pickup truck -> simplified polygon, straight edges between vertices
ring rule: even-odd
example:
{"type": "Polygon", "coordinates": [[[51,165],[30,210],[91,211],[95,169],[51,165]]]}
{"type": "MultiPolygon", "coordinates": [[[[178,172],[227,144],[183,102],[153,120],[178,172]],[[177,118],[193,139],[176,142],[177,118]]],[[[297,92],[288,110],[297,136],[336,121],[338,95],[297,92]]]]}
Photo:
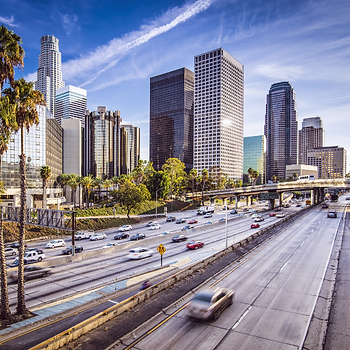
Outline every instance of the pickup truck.
{"type": "MultiPolygon", "coordinates": [[[[24,264],[28,264],[33,263],[40,262],[45,258],[45,254],[42,250],[38,249],[36,250],[32,250],[25,252],[24,257],[24,264]]],[[[10,266],[18,266],[18,256],[14,261],[10,266]]]]}
{"type": "Polygon", "coordinates": [[[91,238],[90,237],[93,233],[93,231],[80,231],[76,233],[74,237],[75,237],[76,240],[87,239],[91,238]]]}

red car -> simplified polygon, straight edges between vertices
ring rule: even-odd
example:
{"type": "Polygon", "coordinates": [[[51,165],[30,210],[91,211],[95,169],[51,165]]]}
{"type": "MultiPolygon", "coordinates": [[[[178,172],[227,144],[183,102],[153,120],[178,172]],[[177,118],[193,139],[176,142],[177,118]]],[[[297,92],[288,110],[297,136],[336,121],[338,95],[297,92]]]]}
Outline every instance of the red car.
{"type": "Polygon", "coordinates": [[[200,248],[204,246],[204,243],[199,241],[192,241],[188,243],[187,246],[188,249],[196,249],[200,248]]]}
{"type": "Polygon", "coordinates": [[[276,213],[272,212],[268,214],[270,215],[268,216],[272,217],[276,216],[276,213]]]}
{"type": "Polygon", "coordinates": [[[190,220],[189,220],[188,224],[194,224],[198,223],[198,221],[194,219],[190,220]]]}
{"type": "Polygon", "coordinates": [[[258,228],[261,226],[257,223],[253,223],[251,226],[251,228],[258,228]]]}

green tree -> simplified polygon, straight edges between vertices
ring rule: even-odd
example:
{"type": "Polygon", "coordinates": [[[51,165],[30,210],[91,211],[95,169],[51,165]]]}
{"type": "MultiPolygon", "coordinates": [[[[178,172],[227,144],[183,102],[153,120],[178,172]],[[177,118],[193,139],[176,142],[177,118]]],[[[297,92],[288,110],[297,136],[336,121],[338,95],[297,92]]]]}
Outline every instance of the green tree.
{"type": "Polygon", "coordinates": [[[102,186],[105,190],[106,188],[106,194],[107,202],[108,204],[109,190],[113,183],[110,179],[105,179],[102,184],[102,186]]]}
{"type": "Polygon", "coordinates": [[[93,184],[94,180],[91,174],[88,175],[82,178],[81,183],[85,191],[86,196],[86,200],[87,208],[89,208],[89,199],[91,191],[94,185],[93,184]]]}
{"type": "Polygon", "coordinates": [[[25,161],[26,157],[24,151],[24,128],[29,132],[30,127],[39,123],[39,119],[37,109],[37,105],[45,105],[45,101],[42,93],[33,89],[34,82],[26,82],[24,78],[22,78],[14,82],[14,88],[3,89],[4,95],[9,97],[10,102],[15,106],[15,110],[17,126],[21,136],[20,172],[20,180],[21,194],[20,199],[21,203],[20,208],[20,221],[19,246],[18,261],[19,259],[18,272],[17,307],[17,314],[24,315],[28,313],[25,303],[24,284],[24,251],[25,229],[26,201],[26,166],[25,161]]]}
{"type": "Polygon", "coordinates": [[[68,183],[70,179],[70,174],[64,173],[60,175],[59,175],[57,179],[58,183],[62,186],[63,190],[63,194],[65,198],[66,196],[66,186],[68,183]]]}
{"type": "Polygon", "coordinates": [[[69,179],[67,183],[68,186],[72,189],[73,193],[72,192],[73,202],[73,206],[75,209],[76,205],[76,190],[79,185],[79,178],[76,174],[72,173],[71,175],[70,173],[69,179]]]}
{"type": "Polygon", "coordinates": [[[42,179],[43,183],[43,195],[42,208],[46,210],[47,204],[46,190],[48,181],[51,176],[52,172],[50,167],[46,165],[45,165],[41,167],[40,171],[40,175],[42,179]]]}
{"type": "Polygon", "coordinates": [[[177,195],[181,190],[183,185],[184,180],[186,176],[186,172],[184,171],[185,167],[185,164],[178,159],[176,158],[168,158],[162,168],[163,171],[168,174],[170,180],[169,191],[171,198],[173,194],[177,195]]]}
{"type": "Polygon", "coordinates": [[[201,177],[202,187],[202,205],[204,205],[204,195],[205,185],[209,178],[209,174],[207,169],[204,168],[202,171],[201,177]]]}
{"type": "Polygon", "coordinates": [[[157,194],[157,198],[161,199],[165,198],[169,191],[169,187],[170,181],[168,174],[166,173],[162,170],[158,171],[155,171],[151,177],[149,179],[146,184],[147,188],[151,194],[151,198],[154,199],[156,198],[156,191],[158,191],[157,194]]]}
{"type": "Polygon", "coordinates": [[[253,181],[252,185],[255,186],[260,174],[259,173],[257,170],[253,170],[252,174],[251,175],[251,176],[253,180],[253,181]]]}
{"type": "Polygon", "coordinates": [[[98,177],[96,178],[94,178],[93,183],[93,187],[97,189],[98,189],[98,202],[101,202],[101,191],[103,182],[102,178],[98,177]]]}
{"type": "Polygon", "coordinates": [[[195,205],[194,194],[195,187],[197,178],[198,178],[198,173],[196,169],[191,169],[189,173],[188,177],[191,183],[192,195],[192,200],[193,206],[195,205]]]}
{"type": "Polygon", "coordinates": [[[298,179],[298,175],[295,171],[293,174],[293,180],[297,180],[298,179]]]}
{"type": "Polygon", "coordinates": [[[146,186],[142,184],[138,185],[138,186],[128,180],[121,184],[120,183],[119,189],[111,191],[111,195],[113,196],[116,201],[119,201],[120,205],[126,210],[128,218],[130,219],[130,213],[132,209],[134,209],[143,202],[151,198],[150,194],[146,186]]]}
{"type": "Polygon", "coordinates": [[[276,175],[272,175],[271,180],[275,183],[277,179],[276,175]]]}
{"type": "Polygon", "coordinates": [[[235,180],[235,188],[239,188],[242,187],[243,183],[241,179],[237,179],[239,180],[235,180]]]}
{"type": "Polygon", "coordinates": [[[143,183],[144,175],[145,175],[145,171],[147,164],[147,162],[148,161],[139,159],[138,164],[133,170],[131,173],[132,178],[135,184],[136,182],[137,186],[138,184],[143,183]]]}

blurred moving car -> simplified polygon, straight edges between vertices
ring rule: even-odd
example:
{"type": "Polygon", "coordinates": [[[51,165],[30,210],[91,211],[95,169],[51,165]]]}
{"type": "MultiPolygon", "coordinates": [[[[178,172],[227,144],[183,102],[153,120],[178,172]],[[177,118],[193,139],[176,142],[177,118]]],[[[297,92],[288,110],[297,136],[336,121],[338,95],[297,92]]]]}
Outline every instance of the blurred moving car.
{"type": "Polygon", "coordinates": [[[260,222],[264,221],[264,218],[261,216],[257,216],[254,221],[256,222],[260,222]]]}
{"type": "MultiPolygon", "coordinates": [[[[15,242],[11,244],[10,243],[9,247],[18,249],[19,247],[19,242],[15,242]]],[[[27,248],[27,244],[25,242],[24,244],[25,248],[27,248]]]]}
{"type": "Polygon", "coordinates": [[[137,233],[139,234],[136,234],[131,237],[130,236],[130,240],[138,240],[146,238],[146,235],[142,233],[137,233]]]}
{"type": "Polygon", "coordinates": [[[18,251],[17,249],[9,247],[5,247],[5,256],[13,256],[17,255],[18,251]]]}
{"type": "Polygon", "coordinates": [[[258,228],[261,226],[257,223],[253,223],[251,226],[251,228],[258,228]]]}
{"type": "Polygon", "coordinates": [[[159,224],[152,224],[149,228],[150,230],[154,230],[162,228],[161,227],[161,225],[159,224]]]}
{"type": "Polygon", "coordinates": [[[285,214],[281,212],[282,213],[277,214],[276,217],[277,218],[284,218],[285,216],[285,214]]]}
{"type": "Polygon", "coordinates": [[[209,221],[204,224],[205,225],[210,225],[214,222],[211,221],[209,221]]]}
{"type": "MultiPolygon", "coordinates": [[[[69,247],[63,250],[62,249],[62,254],[65,255],[71,255],[72,253],[73,248],[74,247],[70,246],[69,247]]],[[[83,251],[83,247],[81,246],[75,246],[75,250],[74,248],[75,253],[79,253],[83,251]]]]}
{"type": "Polygon", "coordinates": [[[204,289],[199,291],[193,298],[186,308],[187,312],[187,316],[203,320],[218,319],[223,311],[228,307],[232,305],[234,300],[234,291],[229,289],[219,287],[215,289],[204,289]]]}
{"type": "Polygon", "coordinates": [[[90,236],[90,240],[93,241],[102,240],[107,238],[106,234],[98,233],[94,233],[94,234],[90,236]]]}
{"type": "Polygon", "coordinates": [[[172,241],[175,242],[179,242],[187,240],[187,236],[186,236],[183,234],[179,235],[177,235],[172,238],[172,241]]]}
{"type": "Polygon", "coordinates": [[[202,248],[204,245],[204,243],[199,241],[190,241],[192,242],[187,243],[187,248],[192,250],[195,249],[202,248]]]}
{"type": "Polygon", "coordinates": [[[138,247],[140,248],[135,248],[131,249],[127,255],[127,258],[132,259],[142,259],[147,257],[151,257],[154,253],[154,251],[150,249],[146,248],[138,247]]]}
{"type": "MultiPolygon", "coordinates": [[[[42,277],[46,277],[52,273],[52,270],[48,268],[43,268],[35,265],[31,265],[29,266],[25,266],[24,269],[24,279],[25,281],[31,279],[42,277]]],[[[15,283],[18,279],[18,270],[17,270],[10,272],[10,279],[15,283]]]]}
{"type": "Polygon", "coordinates": [[[119,228],[119,232],[122,232],[129,231],[133,228],[132,227],[131,225],[123,225],[123,226],[119,228]]]}
{"type": "Polygon", "coordinates": [[[220,218],[219,221],[219,223],[223,223],[226,222],[226,218],[220,218]]]}
{"type": "Polygon", "coordinates": [[[176,220],[176,224],[181,224],[186,222],[186,219],[182,218],[180,218],[176,220]]]}
{"type": "Polygon", "coordinates": [[[95,232],[91,231],[80,231],[76,233],[75,236],[74,236],[76,240],[87,239],[91,238],[89,237],[95,232]]]}
{"type": "Polygon", "coordinates": [[[337,212],[335,211],[329,211],[327,215],[328,218],[337,218],[337,212]]]}
{"type": "Polygon", "coordinates": [[[188,229],[192,229],[195,227],[192,225],[188,225],[184,226],[181,230],[181,231],[190,230],[188,229]]]}
{"type": "Polygon", "coordinates": [[[62,239],[57,239],[55,240],[54,240],[46,244],[46,247],[49,248],[53,248],[65,246],[65,241],[62,239]]]}
{"type": "Polygon", "coordinates": [[[110,242],[108,243],[104,246],[101,248],[106,249],[111,248],[119,245],[118,243],[114,242],[110,242]]]}
{"type": "Polygon", "coordinates": [[[322,206],[322,208],[328,208],[328,205],[324,203],[322,206]]]}
{"type": "Polygon", "coordinates": [[[114,236],[114,240],[118,240],[126,238],[129,238],[129,234],[124,232],[122,232],[118,233],[118,234],[114,236]]]}
{"type": "Polygon", "coordinates": [[[230,212],[230,214],[237,214],[238,213],[236,209],[232,209],[230,212]]]}
{"type": "Polygon", "coordinates": [[[269,212],[269,217],[273,217],[276,216],[276,213],[272,212],[270,214],[269,212]]]}
{"type": "Polygon", "coordinates": [[[273,210],[275,210],[275,212],[281,211],[282,210],[281,207],[277,207],[273,210]]]}
{"type": "Polygon", "coordinates": [[[176,221],[176,217],[172,216],[168,216],[166,220],[166,222],[171,222],[176,221]]]}
{"type": "Polygon", "coordinates": [[[204,215],[204,218],[211,218],[212,216],[212,214],[210,213],[208,213],[204,215]]]}
{"type": "Polygon", "coordinates": [[[195,224],[199,222],[195,219],[192,219],[188,221],[188,224],[195,224]]]}

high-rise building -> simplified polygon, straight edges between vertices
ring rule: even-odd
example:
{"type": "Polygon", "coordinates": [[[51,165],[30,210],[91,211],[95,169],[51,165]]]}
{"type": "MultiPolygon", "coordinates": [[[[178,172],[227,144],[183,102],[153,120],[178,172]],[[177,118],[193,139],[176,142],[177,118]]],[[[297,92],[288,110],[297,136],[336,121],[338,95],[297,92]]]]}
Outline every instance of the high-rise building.
{"type": "Polygon", "coordinates": [[[307,164],[307,150],[322,147],[324,146],[324,132],[322,119],[319,117],[311,117],[309,118],[304,118],[302,124],[302,128],[299,132],[299,161],[298,159],[299,164],[307,164]]]}
{"type": "Polygon", "coordinates": [[[315,148],[307,151],[307,159],[308,165],[318,166],[318,179],[330,179],[341,178],[345,177],[346,173],[346,151],[344,148],[337,146],[333,146],[329,147],[325,147],[315,148]]]}
{"type": "Polygon", "coordinates": [[[54,115],[57,121],[61,124],[62,119],[72,118],[81,120],[83,126],[84,126],[85,112],[87,108],[87,90],[83,89],[70,85],[68,85],[56,90],[55,111],[54,115]]]}
{"type": "Polygon", "coordinates": [[[195,94],[194,127],[194,167],[200,174],[203,169],[207,169],[212,176],[223,174],[232,179],[241,179],[243,171],[243,133],[244,111],[244,66],[223,49],[221,48],[195,56],[194,60],[195,70],[195,94]]]}
{"type": "Polygon", "coordinates": [[[122,125],[120,128],[120,156],[121,170],[121,174],[130,174],[137,165],[140,159],[140,129],[131,125],[122,125]]]}
{"type": "Polygon", "coordinates": [[[55,36],[51,35],[46,35],[41,38],[41,52],[39,56],[39,66],[37,72],[37,80],[35,86],[36,90],[40,91],[44,96],[47,106],[50,111],[52,115],[54,115],[55,109],[55,98],[56,90],[64,86],[64,82],[62,81],[61,60],[61,54],[59,50],[59,40],[55,36]]]}
{"type": "Polygon", "coordinates": [[[289,82],[280,82],[272,85],[267,96],[266,110],[264,132],[266,138],[267,148],[267,159],[266,166],[267,180],[270,180],[273,175],[285,179],[286,169],[286,165],[298,164],[298,128],[296,104],[295,93],[289,82]]]}
{"type": "Polygon", "coordinates": [[[264,184],[265,182],[265,172],[266,150],[266,141],[264,135],[259,135],[257,136],[244,137],[244,150],[243,155],[244,153],[243,169],[244,183],[249,182],[248,175],[248,169],[251,168],[259,172],[259,176],[256,182],[257,185],[264,184]]]}
{"type": "Polygon", "coordinates": [[[84,140],[84,160],[83,162],[84,176],[89,174],[104,179],[120,175],[120,157],[119,142],[120,124],[121,120],[119,111],[107,111],[106,107],[99,106],[96,112],[86,111],[85,117],[84,140]]]}
{"type": "Polygon", "coordinates": [[[178,158],[184,163],[188,172],[193,166],[193,110],[194,88],[194,73],[186,68],[183,68],[150,78],[150,160],[153,164],[155,170],[160,170],[168,158],[178,158]]]}

